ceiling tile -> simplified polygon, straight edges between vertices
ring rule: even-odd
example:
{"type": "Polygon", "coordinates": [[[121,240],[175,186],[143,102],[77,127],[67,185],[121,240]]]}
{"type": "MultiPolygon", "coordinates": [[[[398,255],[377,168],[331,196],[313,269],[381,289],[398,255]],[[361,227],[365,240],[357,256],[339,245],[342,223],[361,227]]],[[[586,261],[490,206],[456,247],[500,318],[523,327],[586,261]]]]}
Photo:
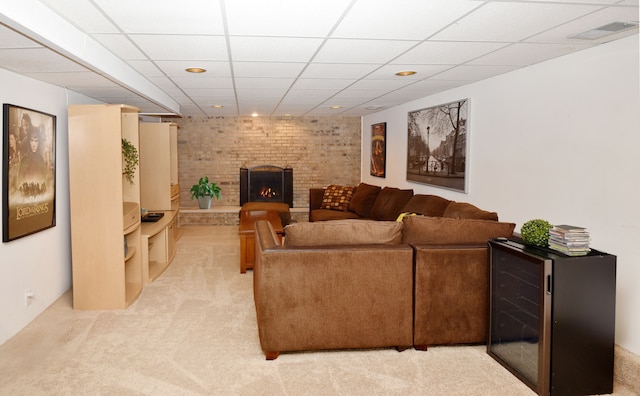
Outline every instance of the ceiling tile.
{"type": "Polygon", "coordinates": [[[488,78],[496,75],[505,73],[519,68],[521,66],[510,66],[478,65],[461,65],[440,73],[432,78],[435,79],[468,81],[476,81],[488,78]]]}
{"type": "Polygon", "coordinates": [[[297,79],[295,83],[293,84],[292,89],[303,90],[339,90],[343,89],[352,84],[358,80],[352,79],[297,79]]]}
{"type": "Polygon", "coordinates": [[[451,65],[466,62],[477,57],[485,55],[509,44],[503,43],[475,42],[457,42],[427,41],[419,45],[393,61],[392,64],[413,65],[411,64],[436,65],[451,65]]]}
{"type": "Polygon", "coordinates": [[[127,62],[127,63],[139,72],[148,77],[159,77],[165,75],[153,62],[146,60],[131,60],[127,62]]]}
{"type": "Polygon", "coordinates": [[[383,64],[388,62],[419,43],[415,41],[387,40],[368,40],[346,39],[329,39],[322,47],[314,59],[314,62],[339,63],[374,63],[383,64]]]}
{"type": "Polygon", "coordinates": [[[297,104],[306,105],[318,103],[321,103],[337,93],[339,91],[331,90],[315,90],[297,89],[293,89],[288,91],[286,95],[282,100],[283,104],[293,105],[297,104]]]}
{"type": "Polygon", "coordinates": [[[423,40],[454,21],[482,3],[463,0],[405,0],[401,2],[387,1],[374,1],[358,0],[332,34],[333,38],[358,38],[423,40]]]}
{"type": "Polygon", "coordinates": [[[116,26],[113,25],[106,16],[89,1],[79,0],[42,0],[40,1],[55,11],[56,11],[71,23],[87,33],[120,33],[116,26]]]}
{"type": "Polygon", "coordinates": [[[226,41],[223,36],[202,36],[180,35],[130,35],[131,38],[147,56],[154,60],[182,60],[205,61],[220,61],[228,59],[226,41]]]}
{"type": "Polygon", "coordinates": [[[125,35],[119,34],[94,34],[93,37],[119,57],[124,60],[142,60],[147,59],[144,55],[125,35]]]}
{"type": "Polygon", "coordinates": [[[597,6],[578,4],[541,3],[515,2],[489,2],[485,5],[459,21],[433,36],[433,40],[472,41],[499,41],[506,42],[522,40],[535,34],[542,30],[549,29],[574,18],[578,15],[583,15],[598,9],[597,6]]]}
{"type": "Polygon", "coordinates": [[[234,61],[260,61],[283,62],[305,62],[309,61],[323,40],[314,38],[262,37],[230,37],[231,54],[234,61]]]}
{"type": "Polygon", "coordinates": [[[364,79],[357,82],[350,86],[349,88],[355,90],[369,90],[385,92],[392,90],[398,89],[412,83],[413,81],[409,79],[395,78],[397,79],[386,79],[382,80],[372,79],[364,79]]]}
{"type": "Polygon", "coordinates": [[[359,78],[372,72],[381,66],[381,64],[351,64],[343,63],[339,64],[333,63],[317,63],[315,62],[308,65],[301,77],[302,78],[311,78],[350,79],[359,78]]]}
{"type": "Polygon", "coordinates": [[[581,40],[567,37],[571,35],[584,32],[614,22],[627,22],[638,21],[639,7],[610,7],[569,22],[568,23],[533,36],[525,41],[531,42],[564,43],[586,44],[588,45],[601,43],[629,35],[638,33],[638,28],[633,29],[616,34],[605,36],[599,39],[591,40],[581,40]]]}
{"type": "Polygon", "coordinates": [[[235,97],[235,91],[232,87],[226,88],[203,88],[184,88],[184,92],[194,99],[198,97],[203,98],[209,97],[213,98],[220,97],[235,97]]]}
{"type": "Polygon", "coordinates": [[[268,89],[274,89],[278,90],[283,89],[287,89],[291,86],[295,79],[279,78],[235,78],[237,89],[253,89],[257,90],[268,89]]]}
{"type": "Polygon", "coordinates": [[[510,46],[503,48],[492,53],[478,58],[468,63],[470,65],[517,65],[522,66],[534,64],[540,62],[557,57],[588,47],[584,45],[557,44],[521,43],[517,43],[510,46]]]}
{"type": "Polygon", "coordinates": [[[283,77],[296,78],[307,64],[302,62],[296,63],[268,62],[233,62],[233,66],[234,76],[239,78],[248,77],[255,77],[274,78],[283,77]]]}
{"type": "Polygon", "coordinates": [[[227,78],[223,78],[209,77],[197,74],[193,75],[188,75],[179,77],[177,76],[171,78],[171,80],[181,88],[213,88],[217,89],[224,88],[233,88],[233,83],[231,79],[227,78]]]}
{"type": "Polygon", "coordinates": [[[326,37],[349,4],[350,0],[326,0],[313,2],[296,0],[262,1],[248,0],[233,0],[225,3],[229,34],[233,36],[257,36],[255,35],[294,37],[326,37]]]}
{"type": "Polygon", "coordinates": [[[221,8],[218,0],[182,0],[178,3],[174,0],[140,0],[130,1],[92,0],[126,33],[173,34],[181,34],[194,35],[207,34],[220,35],[224,34],[222,19],[221,8]]]}

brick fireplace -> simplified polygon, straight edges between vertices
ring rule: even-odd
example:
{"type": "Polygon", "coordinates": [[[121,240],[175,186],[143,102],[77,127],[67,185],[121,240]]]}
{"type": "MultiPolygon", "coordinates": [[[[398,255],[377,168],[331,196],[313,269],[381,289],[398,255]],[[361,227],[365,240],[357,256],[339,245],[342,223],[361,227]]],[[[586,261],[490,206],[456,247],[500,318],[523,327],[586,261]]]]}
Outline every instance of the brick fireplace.
{"type": "Polygon", "coordinates": [[[262,165],[249,168],[243,165],[240,169],[240,205],[250,202],[272,202],[287,203],[289,207],[293,207],[293,168],[287,166],[283,168],[273,165],[262,165]]]}

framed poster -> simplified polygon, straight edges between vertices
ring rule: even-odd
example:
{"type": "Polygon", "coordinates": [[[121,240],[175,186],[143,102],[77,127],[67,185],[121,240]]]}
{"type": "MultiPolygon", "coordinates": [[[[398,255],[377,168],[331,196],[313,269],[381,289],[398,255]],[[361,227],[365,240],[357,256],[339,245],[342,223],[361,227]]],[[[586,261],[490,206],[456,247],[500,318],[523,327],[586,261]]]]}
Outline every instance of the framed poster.
{"type": "Polygon", "coordinates": [[[3,202],[2,214],[3,222],[3,242],[11,241],[55,226],[55,198],[56,194],[55,177],[55,140],[56,116],[10,104],[3,104],[3,182],[2,186],[3,202]]]}
{"type": "Polygon", "coordinates": [[[406,180],[410,181],[458,191],[466,193],[468,184],[467,176],[468,140],[468,98],[457,101],[414,111],[408,113],[408,147],[406,173],[406,180]]]}
{"type": "Polygon", "coordinates": [[[384,178],[386,169],[386,123],[372,124],[372,133],[371,140],[372,144],[371,149],[371,162],[370,175],[384,178]]]}

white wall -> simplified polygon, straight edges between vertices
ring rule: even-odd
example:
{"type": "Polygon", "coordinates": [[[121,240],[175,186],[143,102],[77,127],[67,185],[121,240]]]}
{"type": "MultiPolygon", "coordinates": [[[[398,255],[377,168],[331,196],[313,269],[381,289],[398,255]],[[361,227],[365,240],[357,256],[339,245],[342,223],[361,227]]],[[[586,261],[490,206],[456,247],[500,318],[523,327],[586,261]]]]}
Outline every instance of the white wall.
{"type": "Polygon", "coordinates": [[[23,328],[34,318],[43,311],[71,286],[70,230],[69,221],[69,196],[67,122],[67,110],[68,100],[72,103],[91,103],[90,99],[58,87],[21,76],[0,68],[0,101],[40,111],[57,116],[56,131],[56,226],[38,233],[9,242],[0,244],[0,345],[23,328]],[[28,287],[35,293],[35,298],[29,306],[25,306],[24,293],[28,287]]]}
{"type": "Polygon", "coordinates": [[[587,227],[592,237],[591,247],[617,255],[617,298],[616,343],[636,354],[640,354],[640,209],[640,119],[638,35],[627,38],[418,100],[364,117],[363,121],[362,180],[372,184],[411,188],[417,193],[437,194],[453,200],[470,202],[484,209],[498,212],[501,220],[515,222],[518,229],[528,219],[543,218],[554,224],[571,224],[587,227]],[[405,181],[407,151],[407,112],[469,97],[469,188],[466,194],[405,181]],[[387,178],[383,179],[369,176],[370,140],[371,123],[387,122],[387,178]]]}

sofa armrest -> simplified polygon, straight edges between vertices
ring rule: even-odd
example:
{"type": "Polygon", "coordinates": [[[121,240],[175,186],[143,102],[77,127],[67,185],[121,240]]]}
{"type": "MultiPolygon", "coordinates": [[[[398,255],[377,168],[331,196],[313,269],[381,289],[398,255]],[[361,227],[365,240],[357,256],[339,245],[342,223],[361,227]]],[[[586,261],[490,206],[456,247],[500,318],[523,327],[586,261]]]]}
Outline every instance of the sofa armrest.
{"type": "Polygon", "coordinates": [[[485,343],[488,335],[489,297],[489,277],[488,246],[484,244],[452,245],[417,245],[412,245],[415,251],[415,273],[414,344],[419,350],[431,345],[456,344],[470,344],[485,343]]]}
{"type": "MultiPolygon", "coordinates": [[[[408,245],[380,245],[305,247],[289,248],[262,242],[264,228],[256,228],[256,261],[253,272],[254,278],[254,295],[261,347],[268,355],[275,352],[350,348],[403,347],[411,346],[413,339],[413,251],[408,245]]],[[[267,233],[266,237],[269,241],[273,237],[267,233]]]]}
{"type": "Polygon", "coordinates": [[[322,204],[322,202],[324,195],[325,188],[310,188],[309,191],[309,206],[310,210],[316,209],[320,209],[322,204]]]}
{"type": "Polygon", "coordinates": [[[322,204],[325,188],[309,188],[309,221],[311,221],[311,212],[314,210],[320,209],[322,204]]]}

